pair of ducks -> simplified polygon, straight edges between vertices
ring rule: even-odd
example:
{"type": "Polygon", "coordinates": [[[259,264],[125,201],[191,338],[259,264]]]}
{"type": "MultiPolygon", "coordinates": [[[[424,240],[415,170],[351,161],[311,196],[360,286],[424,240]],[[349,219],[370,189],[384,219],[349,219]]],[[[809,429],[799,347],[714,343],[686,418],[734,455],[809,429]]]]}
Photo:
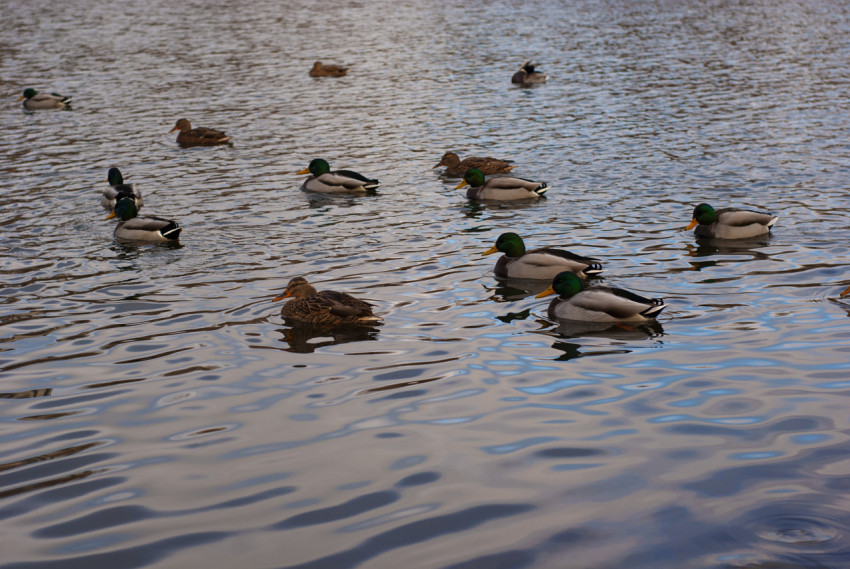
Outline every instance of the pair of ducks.
{"type": "Polygon", "coordinates": [[[107,179],[109,187],[103,190],[101,197],[101,205],[110,213],[106,219],[117,217],[121,220],[115,227],[114,236],[119,239],[136,241],[177,242],[182,230],[175,221],[155,216],[138,217],[138,211],[143,205],[143,198],[140,191],[132,184],[125,184],[120,170],[114,167],[109,169],[107,179]]]}
{"type": "MultiPolygon", "coordinates": [[[[546,247],[526,250],[524,242],[518,234],[510,232],[500,235],[494,246],[481,254],[504,253],[496,262],[494,272],[497,277],[528,280],[551,280],[551,285],[535,297],[540,298],[554,294],[559,295],[549,303],[547,314],[554,319],[610,323],[621,322],[641,322],[656,318],[666,306],[661,298],[648,298],[620,288],[597,285],[585,287],[583,280],[603,271],[602,266],[598,259],[578,255],[568,251],[546,247]]],[[[295,277],[288,285],[284,294],[274,299],[296,298],[284,306],[281,313],[287,320],[326,326],[353,324],[371,324],[381,320],[372,313],[370,304],[343,293],[328,291],[317,292],[303,277],[295,277]]],[[[729,208],[717,210],[705,203],[695,206],[689,230],[696,227],[695,236],[723,239],[744,239],[767,235],[779,217],[766,213],[729,208]]],[[[850,286],[841,295],[850,294],[850,286]]]]}
{"type": "MultiPolygon", "coordinates": [[[[547,183],[533,181],[521,178],[503,176],[485,179],[485,174],[506,173],[515,167],[507,161],[486,157],[472,157],[461,161],[455,152],[447,152],[435,167],[446,166],[446,172],[448,176],[462,175],[464,179],[455,189],[470,185],[466,197],[473,199],[507,201],[535,198],[544,194],[550,187],[547,183]]],[[[329,163],[320,157],[311,161],[306,169],[300,170],[297,174],[311,174],[302,185],[300,189],[323,193],[366,193],[379,188],[379,180],[371,178],[350,170],[339,170],[331,171],[329,163]]]]}

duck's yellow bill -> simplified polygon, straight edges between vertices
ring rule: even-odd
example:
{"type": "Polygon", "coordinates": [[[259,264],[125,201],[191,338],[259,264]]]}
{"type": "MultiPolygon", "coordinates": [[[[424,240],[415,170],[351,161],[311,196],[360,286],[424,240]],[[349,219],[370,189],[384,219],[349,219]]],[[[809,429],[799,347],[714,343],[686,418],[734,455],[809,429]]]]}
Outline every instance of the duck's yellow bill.
{"type": "Polygon", "coordinates": [[[305,168],[305,169],[297,171],[296,173],[297,175],[308,174],[310,173],[309,168],[305,168]]]}
{"type": "Polygon", "coordinates": [[[17,100],[17,101],[21,101],[25,99],[26,97],[27,96],[24,95],[20,96],[17,100]]]}
{"type": "Polygon", "coordinates": [[[694,228],[694,227],[698,225],[698,222],[696,218],[693,218],[689,224],[686,228],[686,230],[690,230],[694,228]]]}
{"type": "Polygon", "coordinates": [[[549,287],[540,293],[536,295],[535,294],[535,298],[539,298],[555,294],[555,292],[552,286],[549,286],[549,287]]]}
{"type": "Polygon", "coordinates": [[[455,187],[455,189],[459,189],[469,184],[464,180],[462,182],[455,187]]]}
{"type": "Polygon", "coordinates": [[[176,125],[175,127],[171,129],[168,133],[171,133],[179,129],[178,128],[176,125]]]}
{"type": "Polygon", "coordinates": [[[117,216],[113,210],[105,219],[106,220],[111,219],[117,216]]]}
{"type": "Polygon", "coordinates": [[[494,245],[492,248],[482,253],[482,257],[483,256],[491,254],[499,252],[498,251],[497,246],[494,245]]]}
{"type": "Polygon", "coordinates": [[[840,297],[843,297],[848,295],[849,293],[850,295],[850,287],[849,287],[840,293],[840,297]]]}

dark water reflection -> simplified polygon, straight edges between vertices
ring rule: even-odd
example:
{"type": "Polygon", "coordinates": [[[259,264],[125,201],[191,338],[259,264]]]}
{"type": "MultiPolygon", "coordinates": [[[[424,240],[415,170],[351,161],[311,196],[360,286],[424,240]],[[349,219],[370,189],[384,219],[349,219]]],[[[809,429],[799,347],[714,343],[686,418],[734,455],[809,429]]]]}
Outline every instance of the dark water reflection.
{"type": "Polygon", "coordinates": [[[0,81],[6,94],[0,143],[0,410],[0,518],[5,568],[180,567],[689,568],[845,567],[850,554],[847,498],[850,302],[837,296],[850,283],[847,238],[849,8],[842,3],[632,2],[252,2],[32,2],[5,3],[0,31],[0,81]],[[551,322],[536,284],[497,281],[485,251],[505,231],[603,260],[601,282],[667,301],[660,322],[628,327],[551,322]],[[285,325],[273,297],[295,275],[372,301],[385,322],[377,328],[317,331],[285,325]],[[433,166],[447,150],[514,159],[516,175],[551,183],[546,199],[511,204],[473,203],[433,166]],[[145,193],[145,213],[173,218],[184,228],[179,246],[117,243],[97,201],[105,172],[115,165],[145,193]],[[769,239],[743,243],[705,242],[684,231],[696,203],[703,202],[772,211],[781,217],[769,239]],[[303,192],[297,171],[316,157],[381,179],[375,196],[324,196],[303,192]],[[233,146],[181,149],[168,131],[183,116],[233,135],[233,146]],[[73,111],[24,113],[14,101],[26,87],[74,95],[73,111]],[[550,75],[549,83],[526,90],[510,85],[510,75],[529,57],[550,75]],[[350,66],[349,76],[328,80],[307,77],[316,59],[350,66]]]}

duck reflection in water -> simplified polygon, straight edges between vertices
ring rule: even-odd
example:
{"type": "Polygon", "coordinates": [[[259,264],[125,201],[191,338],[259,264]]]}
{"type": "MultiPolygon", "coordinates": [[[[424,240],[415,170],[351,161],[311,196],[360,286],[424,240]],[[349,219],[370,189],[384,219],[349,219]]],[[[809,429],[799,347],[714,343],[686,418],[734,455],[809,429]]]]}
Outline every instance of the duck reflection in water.
{"type": "Polygon", "coordinates": [[[338,327],[329,329],[326,327],[294,322],[291,326],[280,330],[284,341],[290,346],[284,350],[295,353],[311,353],[322,347],[352,342],[371,341],[377,340],[379,331],[377,327],[361,325],[338,327]]]}
{"type": "MultiPolygon", "coordinates": [[[[616,323],[565,321],[559,321],[557,326],[550,332],[563,339],[589,338],[609,339],[613,342],[607,346],[592,346],[569,342],[557,341],[552,344],[552,348],[563,353],[554,359],[557,361],[566,361],[583,357],[633,353],[635,347],[629,343],[659,338],[664,335],[663,326],[656,321],[649,321],[641,323],[616,323]]],[[[660,340],[655,341],[660,344],[660,340]]]]}

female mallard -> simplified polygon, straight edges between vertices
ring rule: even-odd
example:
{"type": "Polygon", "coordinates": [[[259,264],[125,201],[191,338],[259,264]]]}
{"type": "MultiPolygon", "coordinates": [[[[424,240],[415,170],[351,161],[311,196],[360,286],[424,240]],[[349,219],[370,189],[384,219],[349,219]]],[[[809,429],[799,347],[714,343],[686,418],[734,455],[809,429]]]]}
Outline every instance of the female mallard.
{"type": "Polygon", "coordinates": [[[134,200],[137,211],[143,207],[143,199],[140,191],[135,188],[133,184],[125,184],[121,173],[119,169],[113,167],[108,170],[107,182],[109,183],[109,187],[103,190],[101,198],[101,204],[109,213],[115,210],[116,203],[119,198],[125,197],[134,200]]]}
{"type": "Polygon", "coordinates": [[[304,181],[301,189],[317,192],[328,193],[364,193],[379,187],[379,181],[375,179],[369,179],[355,171],[345,170],[330,171],[330,167],[327,161],[317,157],[310,162],[308,168],[298,171],[297,174],[313,174],[304,181]]]}
{"type": "Polygon", "coordinates": [[[557,293],[559,297],[552,300],[548,308],[549,318],[581,321],[604,322],[635,322],[655,318],[666,306],[661,299],[649,299],[623,289],[600,286],[591,286],[584,290],[582,282],[575,273],[567,271],[558,274],[554,279],[551,286],[536,296],[538,298],[557,293]]]}
{"type": "Polygon", "coordinates": [[[471,199],[508,201],[535,198],[544,194],[550,187],[547,183],[512,177],[494,177],[485,181],[484,174],[478,168],[472,168],[465,173],[464,180],[454,189],[459,189],[467,185],[471,186],[467,191],[467,198],[471,199]]]}
{"type": "Polygon", "coordinates": [[[450,177],[463,177],[466,172],[472,168],[476,168],[486,175],[489,175],[510,172],[515,166],[510,164],[509,161],[488,157],[468,157],[461,161],[456,153],[449,151],[444,154],[439,162],[434,168],[446,166],[445,174],[450,177]]]}
{"type": "Polygon", "coordinates": [[[302,277],[295,277],[289,281],[283,294],[273,300],[278,301],[287,298],[293,298],[282,307],[281,314],[285,319],[301,323],[325,326],[332,326],[348,324],[369,324],[379,322],[381,319],[372,313],[372,305],[345,293],[330,291],[323,291],[319,292],[302,277]]]}
{"type": "Polygon", "coordinates": [[[316,61],[308,74],[313,77],[340,77],[346,75],[348,71],[347,67],[331,64],[325,65],[320,61],[316,61]]]}
{"type": "Polygon", "coordinates": [[[28,110],[37,110],[60,109],[68,108],[72,100],[72,96],[65,96],[55,93],[43,93],[39,94],[35,89],[27,88],[19,98],[18,101],[23,101],[23,107],[28,110]]]}
{"type": "Polygon", "coordinates": [[[110,219],[117,216],[122,220],[115,226],[114,236],[120,239],[140,241],[176,242],[182,230],[175,221],[153,216],[137,217],[137,209],[135,200],[130,197],[119,196],[114,211],[105,219],[110,219]]]}
{"type": "Polygon", "coordinates": [[[515,84],[522,84],[524,85],[538,83],[544,83],[548,78],[548,74],[541,72],[535,70],[535,66],[533,65],[531,60],[525,60],[518,71],[511,77],[511,82],[515,84]]]}
{"type": "Polygon", "coordinates": [[[695,207],[691,223],[687,226],[686,231],[695,227],[694,236],[721,239],[743,239],[757,237],[768,234],[773,224],[777,221],[778,217],[771,214],[732,208],[726,208],[715,211],[709,204],[703,203],[695,207]]]}
{"type": "Polygon", "coordinates": [[[192,128],[190,122],[184,118],[178,120],[173,128],[169,133],[179,130],[177,138],[177,143],[184,147],[195,146],[207,146],[227,144],[232,138],[221,131],[209,128],[201,127],[192,128]]]}
{"type": "Polygon", "coordinates": [[[523,240],[518,234],[510,232],[501,234],[492,248],[481,254],[488,255],[498,252],[505,253],[498,260],[495,267],[496,276],[509,278],[524,279],[551,280],[558,274],[565,271],[569,271],[576,274],[581,278],[600,273],[603,268],[597,259],[577,255],[568,251],[550,248],[538,248],[526,252],[523,240]]]}

